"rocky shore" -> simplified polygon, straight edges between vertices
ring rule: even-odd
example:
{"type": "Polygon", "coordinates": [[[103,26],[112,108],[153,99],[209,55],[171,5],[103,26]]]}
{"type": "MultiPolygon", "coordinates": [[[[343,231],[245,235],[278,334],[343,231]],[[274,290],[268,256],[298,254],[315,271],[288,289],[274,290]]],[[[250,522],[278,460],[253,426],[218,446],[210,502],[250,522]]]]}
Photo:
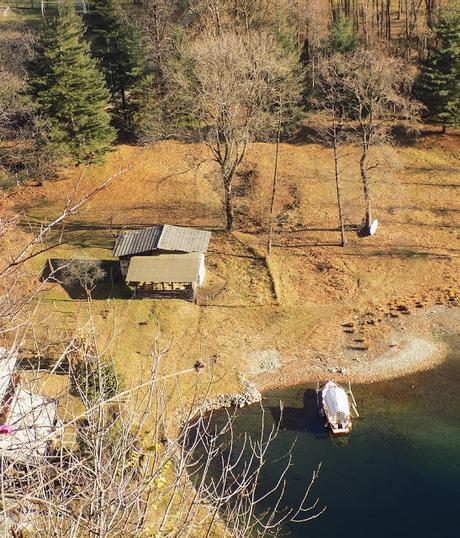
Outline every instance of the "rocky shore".
{"type": "Polygon", "coordinates": [[[193,414],[194,416],[225,408],[246,406],[262,400],[262,391],[311,382],[322,382],[328,379],[334,379],[339,382],[366,383],[380,381],[398,377],[435,367],[445,360],[449,349],[443,338],[449,334],[458,334],[460,325],[460,309],[437,305],[400,320],[391,320],[381,338],[371,350],[348,346],[346,340],[337,344],[337,352],[331,357],[312,352],[308,359],[283,360],[282,356],[276,349],[262,350],[252,353],[250,369],[241,377],[242,392],[220,394],[213,398],[206,398],[193,414]],[[248,380],[245,375],[253,380],[248,380]]]}
{"type": "Polygon", "coordinates": [[[254,383],[249,381],[243,381],[243,389],[241,393],[227,394],[221,394],[214,398],[206,398],[196,411],[196,414],[204,414],[214,410],[231,407],[243,407],[262,400],[262,396],[254,383]]]}
{"type": "Polygon", "coordinates": [[[281,366],[277,370],[259,376],[254,380],[261,391],[304,383],[322,381],[333,378],[338,381],[358,383],[376,382],[406,375],[435,367],[444,361],[448,354],[449,349],[445,342],[446,335],[460,333],[460,309],[438,305],[416,313],[401,320],[391,320],[382,334],[381,340],[371,349],[360,349],[349,345],[346,340],[339,343],[334,357],[311,352],[308,358],[285,360],[281,356],[281,366]]]}

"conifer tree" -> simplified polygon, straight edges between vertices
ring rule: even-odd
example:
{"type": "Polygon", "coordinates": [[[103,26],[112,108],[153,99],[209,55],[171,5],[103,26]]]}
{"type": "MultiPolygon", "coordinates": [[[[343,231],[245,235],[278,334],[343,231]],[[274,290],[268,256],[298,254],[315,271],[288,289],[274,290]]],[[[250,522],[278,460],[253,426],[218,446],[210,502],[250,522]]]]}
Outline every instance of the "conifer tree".
{"type": "Polygon", "coordinates": [[[29,86],[31,95],[40,116],[40,127],[44,133],[43,142],[50,145],[64,155],[72,158],[77,162],[90,162],[96,160],[110,149],[115,133],[110,124],[110,116],[107,112],[109,93],[105,86],[103,77],[97,69],[95,60],[90,56],[89,45],[83,40],[84,28],[81,18],[76,14],[73,4],[67,3],[60,7],[57,16],[45,22],[35,53],[35,57],[29,65],[29,86]]]}
{"type": "Polygon", "coordinates": [[[94,56],[98,59],[106,79],[107,85],[111,93],[115,125],[124,136],[132,132],[133,126],[132,120],[136,102],[133,98],[135,91],[141,83],[144,70],[144,59],[141,35],[137,26],[129,21],[128,17],[122,9],[119,0],[95,0],[92,6],[93,10],[90,29],[94,35],[91,46],[94,56]]]}
{"type": "Polygon", "coordinates": [[[442,125],[444,131],[449,127],[460,127],[460,9],[451,8],[436,20],[434,30],[436,37],[436,42],[429,51],[428,58],[421,64],[421,71],[415,86],[415,93],[417,97],[426,107],[426,119],[433,123],[442,125]]]}
{"type": "Polygon", "coordinates": [[[352,21],[340,12],[334,19],[331,25],[329,38],[327,46],[330,52],[335,53],[344,53],[344,54],[353,52],[357,48],[359,41],[359,35],[354,31],[352,21]]]}

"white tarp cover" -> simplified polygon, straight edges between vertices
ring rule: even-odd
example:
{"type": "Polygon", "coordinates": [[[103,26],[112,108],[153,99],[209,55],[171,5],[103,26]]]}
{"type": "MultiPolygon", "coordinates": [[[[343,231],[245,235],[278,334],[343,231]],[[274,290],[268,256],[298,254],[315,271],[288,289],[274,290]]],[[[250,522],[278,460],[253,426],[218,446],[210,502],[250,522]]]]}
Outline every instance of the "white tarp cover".
{"type": "Polygon", "coordinates": [[[322,390],[323,407],[329,419],[336,423],[344,422],[350,416],[350,410],[348,397],[344,389],[340,387],[333,382],[329,381],[325,385],[322,390]]]}
{"type": "Polygon", "coordinates": [[[13,433],[0,435],[0,453],[7,455],[11,458],[27,462],[36,457],[46,455],[48,445],[51,441],[55,427],[57,412],[57,404],[52,400],[19,387],[15,391],[13,399],[9,407],[5,422],[13,428],[13,433]]]}

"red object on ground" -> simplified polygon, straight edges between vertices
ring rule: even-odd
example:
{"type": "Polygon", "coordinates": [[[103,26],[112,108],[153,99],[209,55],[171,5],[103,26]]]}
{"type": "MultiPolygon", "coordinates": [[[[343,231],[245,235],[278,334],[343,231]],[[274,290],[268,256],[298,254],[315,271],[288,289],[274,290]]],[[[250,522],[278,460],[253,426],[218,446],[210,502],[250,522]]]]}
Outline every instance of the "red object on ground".
{"type": "Polygon", "coordinates": [[[0,434],[12,434],[13,432],[13,430],[12,426],[8,425],[0,425],[0,434]]]}

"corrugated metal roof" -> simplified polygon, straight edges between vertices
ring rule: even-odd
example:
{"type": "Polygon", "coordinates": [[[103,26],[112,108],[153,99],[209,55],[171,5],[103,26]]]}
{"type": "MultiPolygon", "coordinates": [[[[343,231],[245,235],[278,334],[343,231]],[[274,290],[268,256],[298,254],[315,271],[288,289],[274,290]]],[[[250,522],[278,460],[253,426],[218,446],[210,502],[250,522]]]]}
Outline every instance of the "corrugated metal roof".
{"type": "Polygon", "coordinates": [[[168,251],[195,252],[206,253],[212,232],[207,231],[170,225],[160,225],[134,231],[126,232],[119,235],[116,240],[113,250],[113,256],[120,257],[146,253],[158,249],[168,251]]]}
{"type": "Polygon", "coordinates": [[[158,244],[158,249],[173,251],[196,252],[205,253],[208,247],[211,235],[211,232],[207,231],[170,225],[164,225],[158,244]]]}
{"type": "Polygon", "coordinates": [[[203,254],[199,253],[189,253],[185,254],[163,254],[152,256],[136,256],[131,258],[126,280],[128,282],[147,282],[151,283],[168,282],[197,282],[199,278],[200,263],[203,258],[203,254]]]}
{"type": "Polygon", "coordinates": [[[162,226],[154,226],[148,228],[122,233],[117,238],[113,250],[113,255],[118,257],[136,254],[140,254],[151,251],[156,249],[158,244],[162,229],[162,226]]]}

